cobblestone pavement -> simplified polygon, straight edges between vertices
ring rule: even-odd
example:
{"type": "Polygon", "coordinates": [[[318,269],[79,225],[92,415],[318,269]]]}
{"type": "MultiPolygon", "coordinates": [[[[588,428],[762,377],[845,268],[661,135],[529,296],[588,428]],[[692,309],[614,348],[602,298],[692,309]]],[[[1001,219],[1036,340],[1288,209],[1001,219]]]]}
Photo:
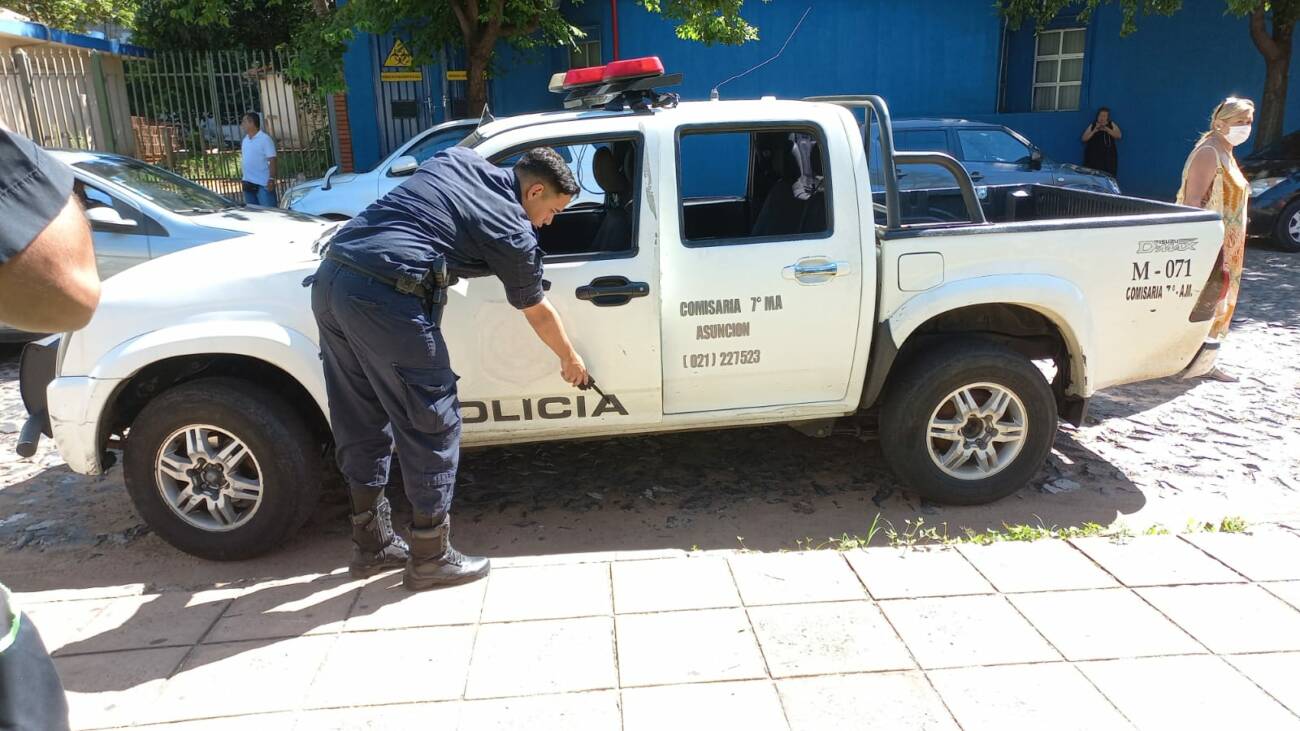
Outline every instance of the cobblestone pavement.
{"type": "MultiPolygon", "coordinates": [[[[800,539],[865,533],[876,513],[898,526],[917,519],[955,531],[1021,523],[1066,526],[1123,522],[1138,530],[1158,522],[1179,530],[1189,519],[1212,520],[1235,514],[1257,523],[1300,515],[1300,257],[1252,248],[1248,256],[1238,320],[1220,360],[1240,383],[1164,381],[1117,388],[1097,396],[1084,428],[1062,427],[1050,463],[1029,488],[988,507],[955,508],[926,505],[897,485],[874,445],[846,434],[815,440],[783,427],[486,449],[465,455],[456,508],[460,538],[468,547],[498,555],[643,548],[734,548],[793,548],[800,539]]],[[[141,565],[170,559],[183,574],[194,567],[151,535],[132,512],[118,469],[103,478],[87,478],[70,473],[47,439],[34,460],[18,460],[12,449],[24,416],[16,388],[16,350],[0,359],[0,545],[5,547],[0,574],[38,572],[53,562],[102,567],[124,556],[141,565]]],[[[343,560],[343,500],[329,497],[282,560],[343,560]]]]}

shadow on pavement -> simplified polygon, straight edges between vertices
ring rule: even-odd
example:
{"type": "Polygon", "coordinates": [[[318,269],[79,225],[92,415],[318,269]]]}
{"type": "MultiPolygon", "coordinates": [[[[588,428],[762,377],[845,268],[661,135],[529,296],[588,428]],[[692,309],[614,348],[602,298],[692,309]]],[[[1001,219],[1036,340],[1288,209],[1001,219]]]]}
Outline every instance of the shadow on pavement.
{"type": "MultiPolygon", "coordinates": [[[[1081,484],[1071,492],[1052,494],[1034,485],[990,506],[952,508],[920,503],[887,475],[876,446],[845,437],[815,440],[782,428],[749,430],[478,451],[463,462],[472,477],[458,496],[454,535],[460,548],[498,557],[655,549],[797,548],[803,540],[815,546],[843,533],[864,536],[877,514],[903,532],[906,521],[920,519],[950,536],[1020,523],[1049,527],[1111,522],[1144,506],[1145,496],[1063,430],[1051,463],[1035,484],[1071,479],[1081,484]]],[[[378,577],[366,603],[355,600],[358,587],[343,570],[350,548],[338,505],[325,505],[297,539],[274,555],[239,563],[213,563],[186,557],[152,537],[89,561],[79,568],[15,576],[11,582],[18,591],[65,590],[145,584],[141,604],[109,630],[60,648],[58,656],[149,646],[176,646],[168,629],[201,623],[207,642],[228,643],[218,652],[190,653],[186,668],[264,648],[278,640],[334,630],[344,617],[364,616],[411,597],[400,586],[400,573],[378,577]]],[[[117,681],[109,675],[70,678],[67,690],[82,692],[120,690],[141,680],[117,681]]]]}
{"type": "Polygon", "coordinates": [[[1167,378],[1159,380],[1118,387],[1101,392],[1092,398],[1089,405],[1088,423],[1092,424],[1115,418],[1127,418],[1156,408],[1178,399],[1202,384],[1202,380],[1185,380],[1178,378],[1167,378]]]}
{"type": "MultiPolygon", "coordinates": [[[[924,504],[894,482],[874,445],[846,435],[817,440],[781,427],[478,450],[462,460],[465,480],[457,497],[453,535],[459,548],[496,557],[665,549],[779,549],[822,544],[842,534],[865,536],[877,514],[902,532],[906,521],[920,519],[950,536],[1020,523],[1051,527],[1111,522],[1144,506],[1143,493],[1062,429],[1050,464],[1031,486],[991,506],[949,507],[924,504]],[[1072,491],[1056,494],[1041,489],[1064,479],[1077,483],[1072,491]]],[[[182,644],[201,636],[226,644],[220,653],[191,654],[188,666],[261,648],[276,640],[332,630],[345,616],[370,613],[408,597],[395,574],[378,579],[386,589],[367,603],[355,603],[357,587],[342,571],[350,551],[342,503],[324,504],[298,538],[274,554],[239,563],[209,563],[179,553],[151,535],[125,546],[76,551],[21,551],[4,557],[0,574],[17,591],[86,590],[142,584],[140,604],[103,632],[60,648],[58,656],[152,646],[176,646],[168,627],[203,625],[182,644]]],[[[109,675],[71,678],[68,690],[90,692],[118,689],[109,675]]],[[[96,522],[98,513],[87,505],[82,520],[96,522]]]]}

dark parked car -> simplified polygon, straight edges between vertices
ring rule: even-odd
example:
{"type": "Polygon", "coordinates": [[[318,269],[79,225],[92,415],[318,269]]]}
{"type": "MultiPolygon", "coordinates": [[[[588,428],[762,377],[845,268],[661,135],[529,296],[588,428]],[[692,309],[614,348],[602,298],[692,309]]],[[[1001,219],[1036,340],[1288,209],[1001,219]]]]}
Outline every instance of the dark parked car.
{"type": "MultiPolygon", "coordinates": [[[[895,119],[893,126],[895,149],[903,151],[934,151],[948,153],[963,164],[976,186],[1015,184],[1041,184],[1117,194],[1121,191],[1115,178],[1103,172],[1068,163],[1058,163],[1048,158],[1030,141],[1018,133],[1002,125],[957,119],[916,119],[895,119]]],[[[954,186],[952,175],[938,165],[915,165],[899,171],[900,187],[904,189],[943,188],[954,186]]],[[[873,156],[878,143],[873,137],[873,156]]]]}
{"type": "Polygon", "coordinates": [[[1242,159],[1240,164],[1245,175],[1251,182],[1251,197],[1249,202],[1248,231],[1251,235],[1271,238],[1284,251],[1300,253],[1300,130],[1286,136],[1277,142],[1242,159]]]}

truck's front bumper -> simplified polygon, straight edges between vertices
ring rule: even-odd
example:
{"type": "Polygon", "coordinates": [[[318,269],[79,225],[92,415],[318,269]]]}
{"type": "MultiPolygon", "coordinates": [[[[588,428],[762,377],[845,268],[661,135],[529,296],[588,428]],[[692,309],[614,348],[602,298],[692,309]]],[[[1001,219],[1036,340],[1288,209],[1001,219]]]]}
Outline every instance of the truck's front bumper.
{"type": "Polygon", "coordinates": [[[98,475],[104,471],[103,448],[101,441],[100,426],[106,405],[119,384],[119,380],[96,379],[87,377],[59,377],[50,382],[46,392],[49,421],[53,437],[63,458],[74,472],[87,475],[98,475]]]}
{"type": "Polygon", "coordinates": [[[1185,379],[1199,378],[1210,372],[1214,367],[1221,345],[1220,341],[1211,341],[1207,340],[1202,345],[1187,367],[1179,374],[1180,378],[1185,379]]]}

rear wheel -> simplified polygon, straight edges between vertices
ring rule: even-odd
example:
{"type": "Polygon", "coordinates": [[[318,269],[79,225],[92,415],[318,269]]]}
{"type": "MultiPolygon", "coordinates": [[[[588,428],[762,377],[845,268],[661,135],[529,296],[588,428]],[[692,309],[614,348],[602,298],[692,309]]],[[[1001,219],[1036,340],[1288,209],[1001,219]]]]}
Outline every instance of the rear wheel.
{"type": "Polygon", "coordinates": [[[971,340],[937,347],[914,358],[887,393],[881,414],[880,439],[885,457],[899,477],[921,495],[936,502],[963,505],[983,504],[1008,496],[1029,482],[1041,467],[1050,450],[1056,432],[1057,406],[1049,383],[1031,361],[1007,347],[985,341],[971,340]]]}
{"type": "Polygon", "coordinates": [[[1278,218],[1275,228],[1275,234],[1274,238],[1277,246],[1285,251],[1293,253],[1300,253],[1300,198],[1288,205],[1278,218]]]}
{"type": "Polygon", "coordinates": [[[304,421],[293,407],[274,393],[239,379],[211,378],[178,385],[153,399],[139,414],[129,431],[124,458],[125,483],[138,513],[159,536],[182,551],[210,560],[240,560],[262,555],[285,541],[304,523],[318,499],[322,477],[320,451],[304,421]]]}

